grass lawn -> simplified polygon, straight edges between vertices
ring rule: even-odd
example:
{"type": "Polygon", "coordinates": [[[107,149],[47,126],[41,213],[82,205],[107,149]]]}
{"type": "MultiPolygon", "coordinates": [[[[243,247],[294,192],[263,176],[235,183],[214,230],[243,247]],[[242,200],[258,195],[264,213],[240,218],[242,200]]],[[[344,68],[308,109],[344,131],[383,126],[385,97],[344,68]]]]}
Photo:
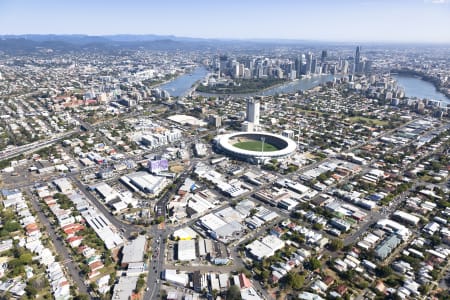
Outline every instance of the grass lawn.
{"type": "Polygon", "coordinates": [[[354,123],[364,121],[368,123],[368,124],[372,124],[375,126],[379,125],[382,126],[386,126],[388,123],[388,121],[381,120],[375,119],[366,118],[366,117],[357,116],[355,117],[351,117],[349,118],[351,123],[354,123]]]}
{"type": "MultiPolygon", "coordinates": [[[[244,142],[239,142],[232,145],[236,147],[245,150],[253,151],[257,151],[261,152],[262,150],[262,142],[260,141],[246,141],[244,142]]],[[[266,152],[278,151],[279,149],[276,147],[268,143],[264,143],[264,146],[263,151],[266,152]]]]}

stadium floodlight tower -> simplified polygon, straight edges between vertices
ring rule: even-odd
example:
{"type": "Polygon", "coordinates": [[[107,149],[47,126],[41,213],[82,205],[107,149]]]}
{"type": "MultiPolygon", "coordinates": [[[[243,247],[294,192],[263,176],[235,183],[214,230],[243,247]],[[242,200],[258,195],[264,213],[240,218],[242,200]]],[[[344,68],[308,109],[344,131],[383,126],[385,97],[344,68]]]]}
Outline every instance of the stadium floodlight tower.
{"type": "Polygon", "coordinates": [[[261,143],[261,156],[258,160],[258,164],[259,166],[259,162],[263,163],[264,151],[264,147],[265,137],[263,136],[260,137],[261,143]]]}
{"type": "Polygon", "coordinates": [[[261,137],[262,147],[262,151],[260,152],[264,153],[264,147],[265,137],[263,136],[261,137]]]}

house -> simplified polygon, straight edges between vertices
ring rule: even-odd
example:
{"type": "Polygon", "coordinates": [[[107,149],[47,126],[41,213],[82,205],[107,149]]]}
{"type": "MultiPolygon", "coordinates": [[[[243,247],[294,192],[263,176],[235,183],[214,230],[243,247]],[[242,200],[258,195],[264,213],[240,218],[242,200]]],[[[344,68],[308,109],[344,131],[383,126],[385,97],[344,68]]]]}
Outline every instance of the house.
{"type": "Polygon", "coordinates": [[[386,289],[386,287],[383,282],[384,281],[379,280],[381,281],[378,281],[375,287],[376,290],[382,293],[385,293],[386,289]]]}
{"type": "Polygon", "coordinates": [[[13,245],[13,240],[11,239],[7,239],[9,240],[5,240],[1,242],[0,243],[0,252],[2,252],[12,249],[13,245]]]}
{"type": "Polygon", "coordinates": [[[70,245],[73,248],[78,247],[81,243],[83,239],[82,237],[78,236],[73,236],[66,239],[68,240],[66,240],[70,245]]]}
{"type": "Polygon", "coordinates": [[[323,281],[328,287],[329,287],[334,284],[335,280],[334,278],[330,276],[326,276],[323,281]]]}
{"type": "Polygon", "coordinates": [[[345,295],[348,289],[345,285],[339,285],[336,290],[338,294],[339,293],[341,296],[345,295]]]}
{"type": "Polygon", "coordinates": [[[283,229],[279,228],[281,227],[275,226],[277,227],[272,228],[270,232],[273,235],[279,238],[281,238],[281,237],[284,233],[283,229]]]}
{"type": "Polygon", "coordinates": [[[94,272],[99,270],[104,267],[103,263],[99,261],[96,261],[94,262],[90,264],[89,263],[89,267],[92,273],[93,272],[94,272]]]}
{"type": "Polygon", "coordinates": [[[242,289],[249,288],[251,287],[251,283],[249,279],[244,275],[246,274],[241,273],[240,275],[239,273],[239,278],[240,288],[242,289]]]}

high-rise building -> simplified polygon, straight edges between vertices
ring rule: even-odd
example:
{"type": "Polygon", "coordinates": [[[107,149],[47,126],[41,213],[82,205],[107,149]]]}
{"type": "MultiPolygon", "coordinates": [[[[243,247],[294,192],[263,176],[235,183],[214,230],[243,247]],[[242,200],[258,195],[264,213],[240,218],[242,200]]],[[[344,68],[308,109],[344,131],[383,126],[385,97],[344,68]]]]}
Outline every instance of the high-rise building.
{"type": "Polygon", "coordinates": [[[327,51],[325,50],[323,50],[321,54],[321,64],[324,64],[326,60],[327,56],[327,51]]]}
{"type": "Polygon", "coordinates": [[[253,123],[255,125],[259,125],[260,109],[260,101],[259,99],[249,98],[247,100],[247,116],[246,121],[253,123]]]}
{"type": "Polygon", "coordinates": [[[368,60],[366,60],[365,65],[364,72],[367,73],[371,73],[372,69],[372,61],[368,60]]]}
{"type": "Polygon", "coordinates": [[[359,46],[357,46],[354,60],[354,73],[359,73],[360,71],[360,64],[361,60],[360,53],[361,47],[359,46]]]}
{"type": "Polygon", "coordinates": [[[348,60],[344,61],[342,69],[342,74],[346,74],[348,73],[349,65],[348,61],[346,61],[348,60]]]}
{"type": "Polygon", "coordinates": [[[301,70],[301,60],[298,56],[295,60],[295,69],[297,72],[297,74],[300,74],[301,70]]]}
{"type": "Polygon", "coordinates": [[[306,69],[305,74],[308,75],[311,73],[312,66],[313,60],[313,54],[310,52],[309,52],[306,57],[306,69]]]}
{"type": "Polygon", "coordinates": [[[311,73],[314,74],[318,73],[316,69],[317,65],[317,59],[315,58],[312,59],[311,68],[311,73]]]}

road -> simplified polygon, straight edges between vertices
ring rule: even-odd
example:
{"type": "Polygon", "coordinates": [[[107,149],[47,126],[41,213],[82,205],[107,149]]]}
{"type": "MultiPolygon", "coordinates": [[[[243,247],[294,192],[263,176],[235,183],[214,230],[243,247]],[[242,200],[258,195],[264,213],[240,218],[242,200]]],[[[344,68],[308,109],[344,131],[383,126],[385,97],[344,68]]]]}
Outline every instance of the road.
{"type": "Polygon", "coordinates": [[[164,270],[165,250],[165,242],[167,238],[166,230],[162,230],[158,228],[158,224],[151,227],[151,233],[153,233],[152,246],[151,244],[152,254],[149,271],[147,277],[147,286],[146,291],[144,295],[144,299],[159,299],[159,294],[161,286],[160,278],[164,270]]]}
{"type": "MultiPolygon", "coordinates": [[[[389,207],[385,208],[383,212],[373,212],[370,219],[360,226],[360,228],[354,233],[346,237],[344,241],[344,245],[349,245],[354,243],[361,235],[365,233],[370,226],[374,224],[381,219],[386,217],[392,213],[403,203],[405,199],[412,190],[413,192],[420,183],[416,178],[411,187],[405,192],[393,199],[389,207]]],[[[418,159],[403,168],[403,173],[406,170],[413,168],[419,164],[423,159],[442,150],[442,146],[431,152],[428,152],[418,159]]],[[[395,151],[400,151],[402,147],[395,147],[389,152],[391,153],[395,151]]],[[[439,130],[446,125],[443,125],[438,128],[433,130],[439,130]]],[[[428,184],[427,182],[423,184],[428,184]]]]}
{"type": "MultiPolygon", "coordinates": [[[[166,240],[174,230],[174,228],[166,228],[164,224],[162,224],[163,228],[161,225],[153,225],[148,232],[151,237],[152,235],[152,243],[151,248],[153,252],[149,266],[149,271],[147,275],[147,286],[144,299],[159,299],[159,293],[161,285],[160,279],[163,271],[164,271],[166,240]]],[[[165,194],[160,197],[155,206],[157,216],[167,216],[167,205],[173,193],[179,189],[189,175],[192,168],[189,168],[175,180],[175,188],[168,190],[165,194]]]]}
{"type": "Polygon", "coordinates": [[[72,130],[60,135],[59,135],[50,139],[45,140],[17,147],[16,148],[3,151],[0,154],[0,160],[4,160],[12,158],[18,156],[27,152],[30,151],[34,152],[42,148],[44,148],[52,144],[62,140],[80,131],[78,130],[72,130]]]}
{"type": "Polygon", "coordinates": [[[24,189],[25,193],[30,197],[30,201],[34,209],[37,213],[38,218],[41,224],[45,226],[47,233],[52,240],[58,255],[62,257],[64,262],[63,263],[79,291],[79,292],[87,294],[88,293],[88,289],[84,282],[84,280],[80,274],[80,270],[76,267],[76,263],[72,263],[71,255],[68,251],[66,247],[56,233],[53,225],[51,225],[41,208],[38,200],[32,193],[29,189],[24,189]]]}
{"type": "Polygon", "coordinates": [[[91,202],[116,228],[121,230],[126,238],[129,238],[133,232],[139,232],[142,228],[138,226],[132,225],[122,222],[117,218],[111,214],[110,210],[103,205],[99,200],[90,193],[87,189],[78,179],[75,175],[70,174],[69,177],[76,186],[91,202]]]}

